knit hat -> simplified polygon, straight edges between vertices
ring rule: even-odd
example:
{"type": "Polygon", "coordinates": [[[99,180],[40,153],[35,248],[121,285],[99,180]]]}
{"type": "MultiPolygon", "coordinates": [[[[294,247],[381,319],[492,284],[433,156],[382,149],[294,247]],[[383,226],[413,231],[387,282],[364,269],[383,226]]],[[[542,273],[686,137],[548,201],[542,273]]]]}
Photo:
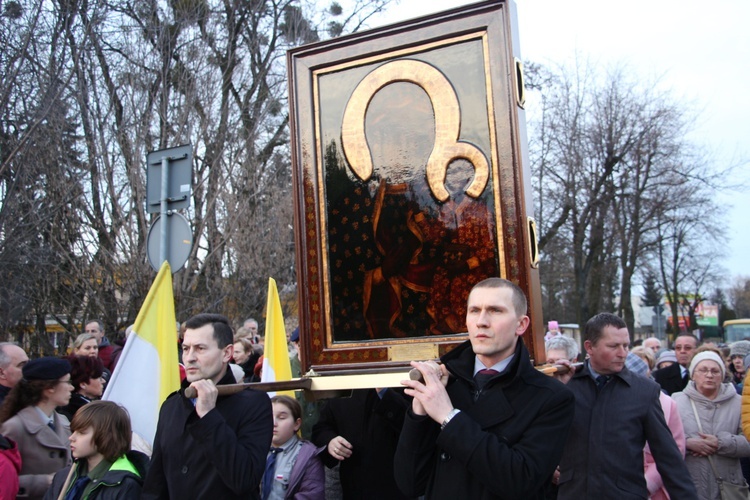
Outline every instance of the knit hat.
{"type": "Polygon", "coordinates": [[[689,371],[691,379],[693,378],[693,374],[696,367],[699,363],[706,360],[710,360],[715,362],[719,366],[721,370],[721,379],[723,380],[726,375],[726,369],[725,364],[719,355],[711,351],[703,351],[693,357],[689,367],[689,371]]]}
{"type": "Polygon", "coordinates": [[[53,357],[44,357],[31,360],[25,364],[22,370],[23,378],[27,380],[56,380],[71,372],[71,364],[66,360],[53,357]]]}
{"type": "Polygon", "coordinates": [[[668,362],[677,363],[677,359],[675,353],[675,351],[671,350],[663,350],[659,355],[656,362],[656,366],[658,367],[660,363],[664,362],[668,362]]]}
{"type": "Polygon", "coordinates": [[[559,329],[559,325],[558,321],[555,321],[553,320],[548,322],[548,329],[551,330],[557,330],[559,329]]]}
{"type": "Polygon", "coordinates": [[[730,358],[735,356],[739,356],[743,358],[749,354],[750,354],[750,341],[745,340],[741,340],[735,342],[730,345],[730,358]]]}

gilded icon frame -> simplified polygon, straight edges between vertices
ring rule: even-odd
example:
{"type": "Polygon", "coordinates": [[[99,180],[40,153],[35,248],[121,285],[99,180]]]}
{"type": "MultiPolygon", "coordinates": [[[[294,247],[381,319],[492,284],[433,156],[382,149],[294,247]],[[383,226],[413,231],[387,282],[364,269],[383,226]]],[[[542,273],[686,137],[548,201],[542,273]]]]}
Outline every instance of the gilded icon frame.
{"type": "Polygon", "coordinates": [[[303,369],[321,372],[374,371],[404,366],[409,360],[435,358],[468,339],[458,314],[473,281],[493,275],[516,282],[529,297],[532,326],[524,338],[538,357],[541,322],[538,277],[530,250],[533,238],[526,215],[530,208],[523,110],[517,96],[523,95],[517,77],[517,44],[512,37],[515,16],[513,3],[489,1],[384,28],[290,50],[288,56],[298,281],[303,369]]]}

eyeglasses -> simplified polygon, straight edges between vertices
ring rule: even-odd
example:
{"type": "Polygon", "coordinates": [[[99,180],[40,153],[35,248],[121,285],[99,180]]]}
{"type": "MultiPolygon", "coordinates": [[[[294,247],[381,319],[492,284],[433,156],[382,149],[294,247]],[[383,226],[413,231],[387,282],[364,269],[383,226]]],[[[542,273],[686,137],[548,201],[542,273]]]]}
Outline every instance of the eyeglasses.
{"type": "Polygon", "coordinates": [[[705,376],[706,375],[717,376],[721,375],[721,371],[718,369],[712,369],[700,368],[695,370],[695,372],[705,376]]]}

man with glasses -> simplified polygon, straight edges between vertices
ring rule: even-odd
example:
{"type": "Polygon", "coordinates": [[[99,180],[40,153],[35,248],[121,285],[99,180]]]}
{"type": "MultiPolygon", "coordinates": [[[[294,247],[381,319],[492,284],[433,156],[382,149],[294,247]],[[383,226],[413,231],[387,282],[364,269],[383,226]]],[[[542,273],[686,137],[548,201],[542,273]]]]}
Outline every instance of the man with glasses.
{"type": "Polygon", "coordinates": [[[675,339],[674,346],[675,355],[677,359],[677,363],[653,372],[653,378],[670,397],[673,393],[680,392],[686,387],[689,380],[688,366],[699,343],[697,338],[689,334],[682,334],[675,339]]]}

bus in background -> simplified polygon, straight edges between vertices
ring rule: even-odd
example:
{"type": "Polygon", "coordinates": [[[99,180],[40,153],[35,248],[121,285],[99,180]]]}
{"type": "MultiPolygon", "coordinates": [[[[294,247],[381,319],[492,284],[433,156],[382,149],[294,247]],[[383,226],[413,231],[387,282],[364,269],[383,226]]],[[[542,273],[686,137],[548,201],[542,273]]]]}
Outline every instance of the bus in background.
{"type": "Polygon", "coordinates": [[[723,323],[724,333],[724,341],[729,344],[739,340],[750,340],[750,318],[741,319],[728,320],[723,323]]]}

